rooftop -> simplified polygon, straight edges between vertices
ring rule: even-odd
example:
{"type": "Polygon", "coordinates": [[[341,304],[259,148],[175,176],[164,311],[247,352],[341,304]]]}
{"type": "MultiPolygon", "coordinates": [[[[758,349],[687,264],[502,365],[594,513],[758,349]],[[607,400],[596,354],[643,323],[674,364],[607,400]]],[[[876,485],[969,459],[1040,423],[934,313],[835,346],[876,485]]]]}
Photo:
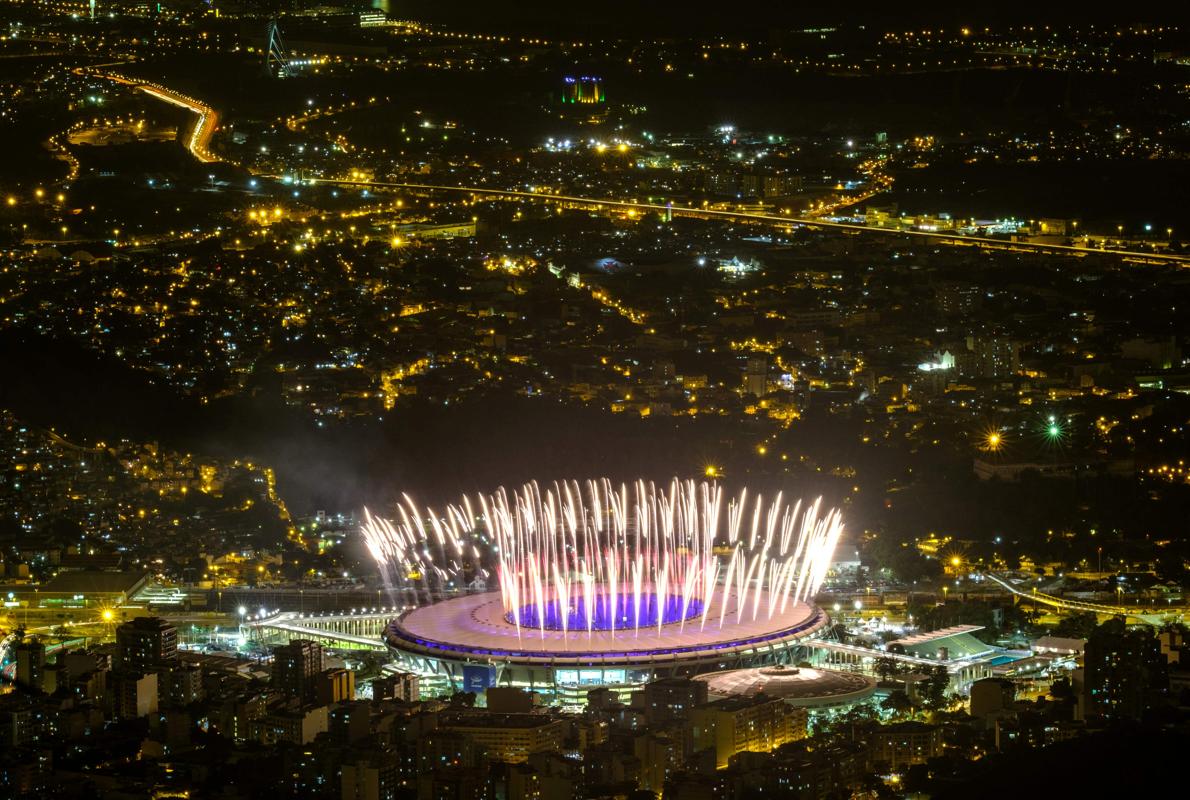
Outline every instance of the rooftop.
{"type": "Polygon", "coordinates": [[[916,634],[889,642],[889,645],[898,644],[907,647],[925,644],[961,634],[969,634],[982,629],[985,626],[973,625],[958,625],[945,628],[916,634]]]}
{"type": "Polygon", "coordinates": [[[485,728],[489,729],[508,728],[534,728],[546,726],[555,722],[556,718],[544,713],[494,713],[481,710],[465,710],[444,714],[440,723],[443,728],[485,728]]]}
{"type": "Polygon", "coordinates": [[[35,591],[42,594],[81,594],[85,595],[116,594],[130,595],[148,579],[148,573],[142,571],[132,572],[76,571],[61,573],[37,587],[22,587],[25,592],[35,591]]]}
{"type": "Polygon", "coordinates": [[[947,660],[952,660],[983,655],[994,651],[994,648],[971,635],[974,631],[982,630],[984,626],[972,625],[959,625],[917,634],[887,643],[890,649],[895,645],[899,645],[909,654],[933,658],[937,650],[944,648],[948,650],[947,660]]]}
{"type": "Polygon", "coordinates": [[[695,678],[708,684],[708,693],[713,696],[740,697],[762,695],[783,699],[792,704],[801,706],[832,705],[864,699],[876,690],[877,681],[861,674],[803,667],[799,668],[775,666],[749,669],[741,669],[707,674],[695,678]]]}

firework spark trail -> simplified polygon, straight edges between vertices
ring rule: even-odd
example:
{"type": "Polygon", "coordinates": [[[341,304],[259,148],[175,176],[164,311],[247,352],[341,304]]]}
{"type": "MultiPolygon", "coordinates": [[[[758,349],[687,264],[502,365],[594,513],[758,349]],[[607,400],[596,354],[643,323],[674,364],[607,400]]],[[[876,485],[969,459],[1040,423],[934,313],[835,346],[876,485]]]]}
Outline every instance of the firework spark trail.
{"type": "Polygon", "coordinates": [[[737,622],[774,617],[817,594],[844,526],[838,509],[822,510],[820,498],[809,505],[787,503],[780,492],[771,502],[743,491],[727,500],[719,484],[674,479],[666,490],[646,481],[618,485],[606,479],[555,483],[544,489],[532,482],[511,493],[504,489],[447,507],[443,514],[420,508],[405,494],[392,521],[365,512],[361,533],[387,584],[432,600],[446,591],[463,589],[469,580],[495,578],[506,616],[520,635],[525,628],[545,637],[547,630],[562,630],[563,638],[599,630],[661,633],[665,624],[699,621],[700,630],[716,615],[721,628],[731,608],[737,622]],[[483,567],[484,552],[491,571],[483,567]]]}

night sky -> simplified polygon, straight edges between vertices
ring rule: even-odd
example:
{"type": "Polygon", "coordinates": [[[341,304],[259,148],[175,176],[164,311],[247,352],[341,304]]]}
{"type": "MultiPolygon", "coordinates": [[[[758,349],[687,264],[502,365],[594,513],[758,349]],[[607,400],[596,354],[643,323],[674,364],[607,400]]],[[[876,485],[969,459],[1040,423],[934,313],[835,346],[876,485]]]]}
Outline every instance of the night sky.
{"type": "Polygon", "coordinates": [[[490,2],[486,0],[392,0],[389,7],[393,13],[426,21],[506,30],[521,30],[554,34],[573,31],[610,36],[756,32],[776,28],[847,24],[866,24],[884,27],[973,24],[1049,24],[1103,22],[1146,22],[1158,19],[1166,23],[1190,18],[1190,11],[1185,3],[1157,2],[1138,5],[1055,2],[1036,5],[1018,3],[974,4],[930,1],[907,4],[883,2],[814,3],[765,0],[743,4],[697,0],[693,2],[658,2],[654,0],[605,0],[595,3],[568,3],[551,0],[519,0],[515,2],[490,2]]]}

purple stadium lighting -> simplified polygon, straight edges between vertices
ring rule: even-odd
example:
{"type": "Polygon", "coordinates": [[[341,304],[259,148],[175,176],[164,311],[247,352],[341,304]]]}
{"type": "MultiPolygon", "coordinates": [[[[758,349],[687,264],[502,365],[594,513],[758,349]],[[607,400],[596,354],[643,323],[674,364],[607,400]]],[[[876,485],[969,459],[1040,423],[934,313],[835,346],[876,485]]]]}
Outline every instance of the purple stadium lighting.
{"type": "Polygon", "coordinates": [[[772,620],[817,594],[843,527],[838,510],[787,502],[780,492],[770,501],[743,490],[729,499],[717,483],[672,480],[667,489],[643,481],[617,485],[605,480],[558,482],[545,489],[532,482],[511,493],[503,489],[446,507],[444,513],[419,508],[406,495],[393,521],[365,514],[363,538],[391,587],[393,575],[401,575],[405,586],[412,580],[419,596],[441,596],[443,587],[463,587],[466,573],[485,582],[496,580],[504,621],[515,628],[517,639],[525,632],[564,641],[587,639],[597,633],[661,637],[668,626],[681,631],[772,620]]]}

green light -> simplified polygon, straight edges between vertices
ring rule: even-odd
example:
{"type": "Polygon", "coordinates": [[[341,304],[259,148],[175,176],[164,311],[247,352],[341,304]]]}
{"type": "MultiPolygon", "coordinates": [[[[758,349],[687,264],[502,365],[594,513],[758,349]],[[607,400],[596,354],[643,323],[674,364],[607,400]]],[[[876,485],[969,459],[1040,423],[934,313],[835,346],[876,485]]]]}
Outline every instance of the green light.
{"type": "Polygon", "coordinates": [[[1058,438],[1061,434],[1061,430],[1057,424],[1051,424],[1047,430],[1048,435],[1052,438],[1058,438]]]}

